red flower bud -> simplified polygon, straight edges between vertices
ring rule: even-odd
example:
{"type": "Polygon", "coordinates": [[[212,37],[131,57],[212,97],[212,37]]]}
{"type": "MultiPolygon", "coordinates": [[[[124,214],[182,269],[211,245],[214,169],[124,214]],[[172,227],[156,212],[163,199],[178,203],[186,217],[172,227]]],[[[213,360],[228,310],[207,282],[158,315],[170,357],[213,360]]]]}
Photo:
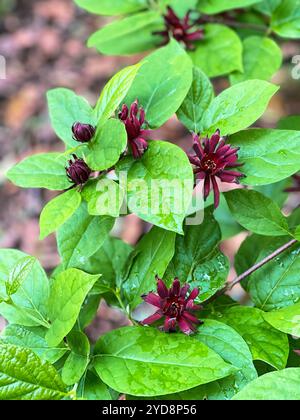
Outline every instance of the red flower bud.
{"type": "Polygon", "coordinates": [[[96,131],[95,127],[89,124],[83,124],[79,122],[75,122],[72,127],[73,137],[74,140],[82,143],[86,143],[90,141],[94,136],[96,131]]]}
{"type": "Polygon", "coordinates": [[[88,181],[92,171],[84,161],[84,160],[79,158],[75,155],[71,155],[73,156],[73,160],[69,160],[69,165],[70,166],[66,167],[66,172],[69,179],[74,185],[78,186],[82,186],[88,181]]]}

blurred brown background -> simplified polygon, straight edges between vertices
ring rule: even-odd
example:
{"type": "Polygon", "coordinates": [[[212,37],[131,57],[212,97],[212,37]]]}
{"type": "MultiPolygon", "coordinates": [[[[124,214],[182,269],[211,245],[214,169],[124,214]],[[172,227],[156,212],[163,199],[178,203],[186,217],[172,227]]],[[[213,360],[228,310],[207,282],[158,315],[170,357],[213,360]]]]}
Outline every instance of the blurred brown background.
{"type": "MultiPolygon", "coordinates": [[[[39,233],[38,218],[42,208],[53,195],[47,191],[35,190],[22,190],[5,181],[5,171],[20,159],[33,153],[57,150],[62,150],[63,145],[56,137],[51,128],[49,121],[45,96],[46,91],[51,88],[61,86],[67,87],[88,98],[91,103],[95,103],[104,84],[117,71],[125,66],[136,62],[140,57],[109,57],[101,56],[94,50],[89,50],[85,45],[88,35],[104,24],[106,19],[85,13],[77,8],[71,0],[1,0],[0,9],[0,55],[5,57],[7,65],[7,79],[0,81],[0,247],[14,247],[36,256],[47,270],[51,270],[58,262],[54,235],[42,242],[38,240],[39,233]]],[[[292,68],[291,57],[300,53],[300,44],[296,42],[286,42],[283,46],[285,61],[284,67],[274,79],[283,87],[273,100],[269,109],[260,123],[261,126],[275,127],[278,120],[285,115],[299,114],[300,102],[299,88],[300,80],[293,80],[291,74],[292,68]]],[[[185,147],[189,148],[189,135],[174,118],[156,134],[156,138],[172,140],[185,147]]],[[[117,227],[117,233],[130,243],[135,243],[143,230],[143,224],[131,215],[125,223],[121,221],[117,227]]],[[[240,242],[240,238],[234,238],[223,245],[224,251],[232,258],[240,242]]],[[[216,89],[219,91],[227,86],[227,80],[216,80],[216,89]]]]}

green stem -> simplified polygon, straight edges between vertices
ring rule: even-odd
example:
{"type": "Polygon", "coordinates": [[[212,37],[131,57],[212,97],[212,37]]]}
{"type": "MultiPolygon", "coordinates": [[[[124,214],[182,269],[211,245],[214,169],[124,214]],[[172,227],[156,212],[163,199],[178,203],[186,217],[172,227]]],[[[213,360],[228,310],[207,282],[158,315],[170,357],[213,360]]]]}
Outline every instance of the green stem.
{"type": "Polygon", "coordinates": [[[130,313],[125,306],[121,298],[120,291],[118,290],[112,290],[116,298],[117,299],[121,309],[123,309],[122,310],[133,324],[137,326],[139,324],[134,320],[133,320],[130,313]]]}

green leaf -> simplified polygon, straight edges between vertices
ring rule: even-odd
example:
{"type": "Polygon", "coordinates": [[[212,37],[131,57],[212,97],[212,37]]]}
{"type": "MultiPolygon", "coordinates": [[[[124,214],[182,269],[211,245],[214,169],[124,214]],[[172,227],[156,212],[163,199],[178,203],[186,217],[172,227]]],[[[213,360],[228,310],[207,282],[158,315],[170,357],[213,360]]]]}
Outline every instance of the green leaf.
{"type": "Polygon", "coordinates": [[[82,265],[79,264],[76,268],[81,269],[91,274],[97,274],[101,273],[102,275],[101,279],[96,283],[91,293],[100,294],[106,293],[111,289],[115,290],[121,286],[122,278],[122,273],[126,262],[133,249],[131,246],[120,240],[115,238],[109,237],[104,243],[101,249],[100,249],[82,265]]]}
{"type": "Polygon", "coordinates": [[[88,145],[89,150],[86,155],[86,159],[88,166],[94,170],[100,171],[109,169],[118,162],[127,145],[127,135],[125,125],[120,121],[116,119],[109,119],[103,126],[98,129],[94,138],[88,145]]]}
{"type": "Polygon", "coordinates": [[[138,98],[140,104],[143,106],[146,113],[146,119],[151,128],[159,128],[178,110],[185,98],[191,86],[193,74],[193,69],[191,60],[184,50],[176,41],[172,40],[166,47],[161,48],[148,56],[142,62],[143,64],[137,75],[127,96],[126,101],[128,105],[135,101],[138,98]]]}
{"type": "Polygon", "coordinates": [[[79,314],[81,307],[87,295],[99,277],[99,275],[91,275],[76,269],[68,269],[54,278],[51,284],[51,288],[48,303],[48,315],[51,322],[51,325],[45,337],[50,346],[57,346],[71,330],[73,327],[79,314]]]}
{"type": "Polygon", "coordinates": [[[75,3],[80,7],[92,13],[111,16],[124,14],[131,13],[138,11],[142,9],[147,8],[148,5],[147,0],[114,0],[113,2],[110,0],[102,0],[98,1],[92,0],[75,0],[75,3]]]}
{"type": "Polygon", "coordinates": [[[266,16],[271,16],[272,14],[282,1],[283,0],[265,0],[261,2],[260,2],[257,4],[255,4],[254,9],[262,13],[268,15],[266,16]]]}
{"type": "Polygon", "coordinates": [[[65,346],[61,345],[55,348],[49,346],[45,339],[45,335],[48,329],[41,327],[25,327],[18,325],[8,324],[0,337],[0,346],[1,344],[1,339],[5,343],[28,349],[32,351],[41,359],[53,364],[63,357],[68,350],[65,346]]]}
{"type": "Polygon", "coordinates": [[[6,286],[6,292],[8,296],[14,295],[18,290],[24,282],[31,272],[36,262],[36,258],[28,256],[18,261],[9,274],[9,278],[5,284],[6,286]]]}
{"type": "Polygon", "coordinates": [[[103,382],[120,392],[140,396],[152,396],[181,391],[225,377],[235,372],[236,368],[224,362],[221,357],[204,345],[193,338],[178,334],[165,334],[151,328],[129,327],[113,331],[103,336],[96,345],[95,350],[94,367],[103,382]]]}
{"type": "Polygon", "coordinates": [[[237,222],[245,228],[255,233],[270,236],[286,236],[289,232],[289,228],[287,220],[282,213],[279,207],[271,199],[256,191],[237,189],[225,193],[225,197],[230,210],[237,222]]]}
{"type": "Polygon", "coordinates": [[[55,198],[46,205],[43,210],[40,216],[40,239],[43,239],[55,231],[68,220],[81,204],[81,194],[75,189],[73,189],[55,198]]]}
{"type": "Polygon", "coordinates": [[[223,135],[233,134],[242,130],[248,127],[256,121],[265,111],[272,96],[278,91],[278,87],[262,80],[252,80],[240,83],[229,88],[224,91],[212,101],[204,116],[202,125],[205,132],[213,133],[219,128],[223,135]]]}
{"type": "Polygon", "coordinates": [[[73,331],[68,335],[67,340],[69,346],[71,350],[71,352],[64,364],[62,371],[62,379],[64,383],[68,385],[72,385],[76,383],[80,380],[87,368],[89,361],[90,348],[90,344],[88,339],[86,335],[79,331],[73,331]]]}
{"type": "Polygon", "coordinates": [[[138,64],[136,65],[127,67],[122,70],[115,75],[105,86],[96,105],[94,112],[96,116],[98,122],[98,126],[102,125],[112,116],[123,100],[126,96],[142,64],[138,64]]]}
{"type": "Polygon", "coordinates": [[[158,0],[158,2],[162,10],[162,12],[166,13],[166,8],[167,6],[171,6],[178,16],[183,17],[187,14],[189,10],[195,10],[198,2],[198,0],[185,0],[184,2],[181,0],[158,0]]]}
{"type": "MultiPolygon", "coordinates": [[[[36,260],[30,271],[24,280],[20,278],[21,282],[16,293],[11,296],[11,304],[3,303],[0,304],[0,314],[11,323],[27,326],[35,326],[40,325],[49,326],[46,319],[47,315],[46,303],[49,293],[49,286],[46,274],[37,260],[36,260]]],[[[28,255],[16,250],[8,249],[0,249],[0,297],[6,298],[6,283],[12,273],[18,271],[17,267],[23,264],[28,255]]]]}
{"type": "Polygon", "coordinates": [[[278,123],[277,128],[283,130],[293,130],[300,131],[300,116],[298,115],[292,115],[294,116],[289,116],[281,119],[278,123]]]}
{"type": "MultiPolygon", "coordinates": [[[[252,274],[247,283],[246,288],[250,295],[256,306],[265,311],[271,311],[290,306],[296,303],[300,300],[300,283],[298,278],[298,274],[300,266],[300,250],[299,243],[273,260],[256,272],[252,274]]],[[[267,242],[262,242],[262,249],[258,245],[259,253],[256,262],[260,261],[288,242],[290,238],[272,238],[267,242]]]]}
{"type": "Polygon", "coordinates": [[[195,132],[199,132],[201,126],[200,124],[203,116],[205,112],[209,106],[214,97],[214,90],[212,85],[210,81],[206,75],[199,69],[195,67],[193,70],[193,82],[189,92],[183,103],[177,112],[177,115],[180,121],[190,130],[195,132]]]}
{"type": "Polygon", "coordinates": [[[115,219],[108,216],[92,216],[87,213],[87,205],[84,201],[73,215],[58,231],[57,238],[59,252],[62,257],[65,268],[75,266],[78,264],[84,264],[87,258],[91,257],[102,246],[113,226],[115,219]]]}
{"type": "Polygon", "coordinates": [[[284,38],[293,38],[297,39],[300,38],[300,0],[283,0],[276,10],[274,12],[272,16],[271,23],[271,28],[275,33],[284,38]]]}
{"type": "Polygon", "coordinates": [[[275,328],[287,334],[289,334],[295,337],[300,337],[300,303],[290,306],[286,308],[281,309],[277,311],[266,313],[264,315],[264,319],[275,328]]]}
{"type": "Polygon", "coordinates": [[[262,400],[264,401],[269,400],[274,401],[283,400],[289,401],[293,400],[298,401],[300,400],[300,368],[292,368],[277,372],[272,372],[260,377],[251,383],[233,398],[235,400],[262,400]]]}
{"type": "Polygon", "coordinates": [[[230,0],[230,3],[226,0],[201,0],[200,4],[199,4],[198,8],[202,13],[211,14],[215,14],[229,10],[233,9],[242,8],[261,2],[261,0],[230,0]]]}
{"type": "Polygon", "coordinates": [[[113,399],[110,393],[108,388],[93,371],[87,371],[86,375],[82,379],[79,385],[77,392],[77,396],[79,399],[90,400],[95,400],[99,401],[104,400],[108,401],[113,399]]]}
{"type": "Polygon", "coordinates": [[[102,178],[98,180],[94,180],[87,184],[82,193],[83,197],[88,204],[88,214],[95,216],[111,216],[117,218],[120,214],[121,208],[125,198],[125,193],[124,189],[120,187],[120,184],[116,182],[109,178],[102,178]]]}
{"type": "Polygon", "coordinates": [[[27,157],[24,160],[17,164],[8,171],[6,175],[9,180],[19,187],[28,188],[45,188],[51,190],[64,190],[70,187],[70,182],[67,177],[65,167],[67,158],[58,153],[45,153],[43,154],[38,154],[27,157]]]}
{"type": "Polygon", "coordinates": [[[90,292],[89,296],[86,299],[81,309],[77,322],[78,327],[82,330],[89,326],[95,318],[96,317],[102,296],[100,295],[94,295],[90,292]]]}
{"type": "MultiPolygon", "coordinates": [[[[232,328],[218,321],[206,319],[204,325],[200,327],[199,331],[195,337],[199,341],[206,345],[222,357],[224,361],[241,369],[235,374],[228,377],[206,385],[201,386],[192,390],[195,395],[205,395],[207,400],[227,400],[232,398],[234,394],[240,390],[250,382],[257,378],[257,373],[252,361],[252,356],[248,346],[241,336],[232,328]]],[[[189,399],[187,395],[191,390],[184,392],[185,395],[181,394],[182,399],[189,399]]]]}
{"type": "Polygon", "coordinates": [[[66,144],[67,148],[72,148],[77,146],[80,144],[73,139],[72,127],[75,122],[78,122],[95,126],[97,122],[93,114],[93,109],[84,97],[78,96],[71,90],[63,88],[57,88],[48,91],[47,95],[48,105],[51,123],[54,130],[58,137],[66,144]]]}
{"type": "Polygon", "coordinates": [[[114,21],[96,32],[88,39],[88,47],[95,47],[100,53],[110,55],[128,55],[146,51],[158,45],[161,37],[153,34],[155,32],[163,30],[163,21],[160,13],[153,11],[146,11],[130,16],[114,21]]]}
{"type": "Polygon", "coordinates": [[[243,229],[233,218],[229,209],[226,201],[223,194],[221,196],[220,204],[218,208],[219,209],[215,209],[214,216],[219,225],[221,229],[222,235],[222,239],[225,240],[233,237],[240,233],[243,229]]]}
{"type": "Polygon", "coordinates": [[[46,362],[42,362],[33,352],[28,349],[20,348],[10,345],[0,343],[0,400],[60,400],[67,397],[67,391],[65,386],[61,380],[59,375],[52,365],[46,362]]]}
{"type": "Polygon", "coordinates": [[[243,71],[242,54],[242,44],[238,35],[231,29],[223,25],[215,24],[208,24],[204,26],[204,39],[199,42],[194,52],[191,52],[190,55],[195,66],[199,67],[208,77],[215,77],[228,74],[234,71],[243,71]]]}
{"type": "Polygon", "coordinates": [[[242,184],[253,185],[266,185],[281,181],[297,172],[300,168],[300,132],[283,130],[255,129],[251,129],[239,133],[230,137],[230,144],[236,147],[240,147],[239,156],[239,161],[244,164],[240,170],[247,175],[242,184]]]}
{"type": "Polygon", "coordinates": [[[135,162],[131,167],[128,173],[127,186],[128,207],[132,213],[134,213],[144,220],[162,228],[180,233],[182,233],[182,225],[192,199],[194,180],[192,169],[186,154],[177,146],[167,142],[159,141],[150,141],[148,150],[141,159],[135,162]]]}
{"type": "Polygon", "coordinates": [[[167,267],[174,254],[175,244],[175,234],[159,228],[153,227],[150,232],[143,237],[131,255],[130,262],[124,284],[123,285],[123,289],[127,298],[131,304],[132,310],[142,301],[141,296],[151,290],[155,289],[155,276],[157,275],[163,277],[167,267]]]}
{"type": "Polygon", "coordinates": [[[243,42],[243,62],[244,72],[234,72],[230,77],[231,84],[234,84],[251,79],[270,80],[276,72],[280,69],[282,62],[282,54],[281,49],[276,42],[269,38],[257,36],[253,36],[246,38],[243,42]]]}
{"type": "Polygon", "coordinates": [[[291,179],[285,179],[278,182],[271,184],[259,186],[255,188],[255,190],[261,193],[265,196],[270,198],[271,199],[281,208],[283,207],[288,197],[288,192],[286,192],[286,189],[291,186],[291,179]]]}
{"type": "Polygon", "coordinates": [[[248,345],[252,354],[253,360],[260,360],[278,369],[284,369],[287,362],[289,351],[288,339],[286,335],[276,330],[268,323],[264,320],[262,311],[256,308],[239,306],[228,308],[226,308],[221,312],[216,313],[216,319],[230,326],[238,332],[244,339],[248,345]]]}
{"type": "Polygon", "coordinates": [[[169,283],[177,276],[182,282],[186,282],[190,284],[191,288],[198,287],[200,290],[200,299],[202,302],[208,299],[218,291],[224,284],[227,278],[229,270],[229,264],[227,258],[219,251],[218,246],[221,240],[221,234],[220,229],[213,216],[212,208],[206,210],[204,220],[200,225],[192,226],[186,226],[184,232],[184,236],[176,236],[175,255],[170,263],[165,276],[169,283]]]}

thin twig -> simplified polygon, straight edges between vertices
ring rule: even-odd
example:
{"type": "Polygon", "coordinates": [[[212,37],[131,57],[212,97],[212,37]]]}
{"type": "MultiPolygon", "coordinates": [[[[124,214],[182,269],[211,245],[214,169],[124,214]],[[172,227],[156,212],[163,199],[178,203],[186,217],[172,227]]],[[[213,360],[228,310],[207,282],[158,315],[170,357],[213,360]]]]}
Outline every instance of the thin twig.
{"type": "Polygon", "coordinates": [[[295,239],[293,239],[276,250],[268,256],[253,266],[243,273],[237,277],[231,282],[229,283],[222,289],[213,296],[208,302],[209,303],[213,301],[217,298],[232,290],[235,286],[241,283],[241,282],[252,274],[259,269],[294,245],[299,242],[295,239]]]}

